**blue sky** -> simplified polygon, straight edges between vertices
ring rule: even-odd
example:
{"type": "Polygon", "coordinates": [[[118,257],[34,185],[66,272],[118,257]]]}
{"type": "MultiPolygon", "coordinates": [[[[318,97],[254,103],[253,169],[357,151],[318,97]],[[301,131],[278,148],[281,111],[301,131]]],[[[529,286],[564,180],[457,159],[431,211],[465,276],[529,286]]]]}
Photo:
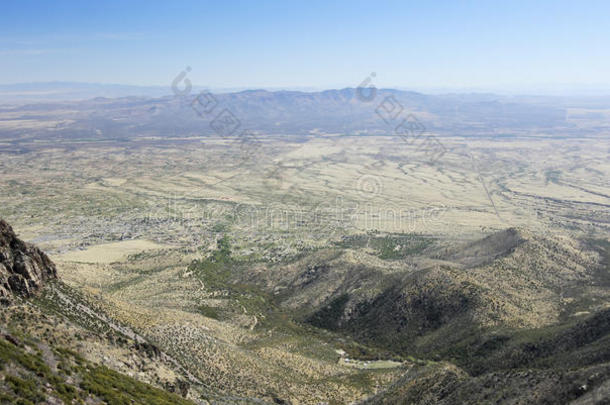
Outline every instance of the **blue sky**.
{"type": "Polygon", "coordinates": [[[378,86],[409,88],[499,89],[598,85],[610,87],[610,1],[313,1],[102,1],[98,2],[3,0],[0,4],[0,83],[51,81],[69,81],[168,86],[174,77],[187,66],[193,68],[189,76],[193,83],[214,88],[334,88],[358,85],[369,73],[375,72],[378,86]]]}

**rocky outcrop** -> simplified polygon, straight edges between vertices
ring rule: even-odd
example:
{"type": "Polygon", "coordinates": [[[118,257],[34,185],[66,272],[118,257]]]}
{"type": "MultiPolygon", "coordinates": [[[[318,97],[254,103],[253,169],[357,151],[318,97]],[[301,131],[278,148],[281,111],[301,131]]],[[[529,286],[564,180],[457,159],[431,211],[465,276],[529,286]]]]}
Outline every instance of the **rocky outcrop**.
{"type": "Polygon", "coordinates": [[[37,293],[46,280],[57,278],[57,271],[54,264],[45,253],[35,246],[22,241],[18,239],[11,226],[0,218],[0,301],[7,301],[13,293],[28,297],[37,293]]]}

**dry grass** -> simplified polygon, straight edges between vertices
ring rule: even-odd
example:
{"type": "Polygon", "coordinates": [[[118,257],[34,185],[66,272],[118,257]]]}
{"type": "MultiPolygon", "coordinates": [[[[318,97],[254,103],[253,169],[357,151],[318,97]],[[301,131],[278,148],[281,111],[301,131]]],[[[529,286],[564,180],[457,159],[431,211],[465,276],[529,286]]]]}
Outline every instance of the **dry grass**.
{"type": "Polygon", "coordinates": [[[126,259],[128,255],[166,247],[166,246],[145,240],[125,240],[127,241],[114,242],[91,246],[81,251],[71,251],[54,257],[56,260],[61,261],[85,263],[111,263],[120,261],[126,259]]]}

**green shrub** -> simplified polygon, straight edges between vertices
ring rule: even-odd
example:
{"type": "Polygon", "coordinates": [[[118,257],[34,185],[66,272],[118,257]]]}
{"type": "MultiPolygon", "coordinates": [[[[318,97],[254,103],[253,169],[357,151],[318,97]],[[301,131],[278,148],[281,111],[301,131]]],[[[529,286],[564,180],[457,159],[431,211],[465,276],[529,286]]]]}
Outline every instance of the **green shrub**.
{"type": "Polygon", "coordinates": [[[206,305],[200,305],[197,309],[198,312],[206,317],[214,319],[219,320],[220,317],[217,308],[208,306],[206,305]]]}
{"type": "Polygon", "coordinates": [[[18,377],[10,375],[6,375],[5,380],[5,384],[14,392],[16,396],[22,399],[24,403],[29,404],[31,403],[34,404],[45,401],[46,397],[38,391],[38,385],[36,381],[32,379],[22,379],[18,377]]]}
{"type": "Polygon", "coordinates": [[[84,375],[80,387],[87,392],[102,399],[106,403],[110,405],[129,405],[133,404],[152,405],[168,405],[172,404],[185,405],[187,404],[192,405],[190,401],[185,400],[178,396],[161,390],[140,382],[132,378],[120,374],[103,366],[95,367],[88,373],[84,375]]]}

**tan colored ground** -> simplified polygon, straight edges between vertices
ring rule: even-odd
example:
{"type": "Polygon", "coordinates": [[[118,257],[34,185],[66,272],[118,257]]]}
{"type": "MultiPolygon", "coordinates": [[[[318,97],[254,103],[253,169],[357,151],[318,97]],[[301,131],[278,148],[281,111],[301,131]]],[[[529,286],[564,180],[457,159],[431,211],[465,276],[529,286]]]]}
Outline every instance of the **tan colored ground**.
{"type": "Polygon", "coordinates": [[[92,246],[84,250],[67,252],[63,254],[52,257],[59,261],[77,262],[84,263],[96,263],[100,264],[117,262],[125,259],[131,254],[139,253],[149,250],[162,248],[166,246],[145,240],[129,240],[117,242],[108,243],[92,246]]]}
{"type": "Polygon", "coordinates": [[[376,385],[393,381],[395,369],[363,370],[372,374],[365,387],[354,383],[361,370],[338,362],[336,347],[320,339],[302,339],[285,331],[259,328],[263,313],[240,313],[225,321],[203,316],[200,305],[226,309],[237,304],[185,272],[189,262],[214,246],[217,236],[226,232],[232,238],[234,254],[273,262],[293,255],[305,248],[325,248],[343,235],[379,231],[428,234],[432,236],[466,238],[513,226],[577,235],[607,236],[610,204],[608,141],[538,138],[495,141],[482,139],[442,138],[448,151],[438,163],[430,165],[425,154],[393,137],[328,136],[316,138],[304,143],[270,142],[255,162],[240,162],[241,155],[228,140],[197,139],[185,145],[92,145],[63,150],[60,145],[36,146],[24,154],[2,154],[0,194],[0,216],[12,223],[19,234],[50,252],[65,282],[100,299],[117,319],[129,324],[182,359],[210,384],[225,387],[227,392],[261,397],[260,385],[312,404],[333,399],[344,402],[361,398],[376,385]]]}

